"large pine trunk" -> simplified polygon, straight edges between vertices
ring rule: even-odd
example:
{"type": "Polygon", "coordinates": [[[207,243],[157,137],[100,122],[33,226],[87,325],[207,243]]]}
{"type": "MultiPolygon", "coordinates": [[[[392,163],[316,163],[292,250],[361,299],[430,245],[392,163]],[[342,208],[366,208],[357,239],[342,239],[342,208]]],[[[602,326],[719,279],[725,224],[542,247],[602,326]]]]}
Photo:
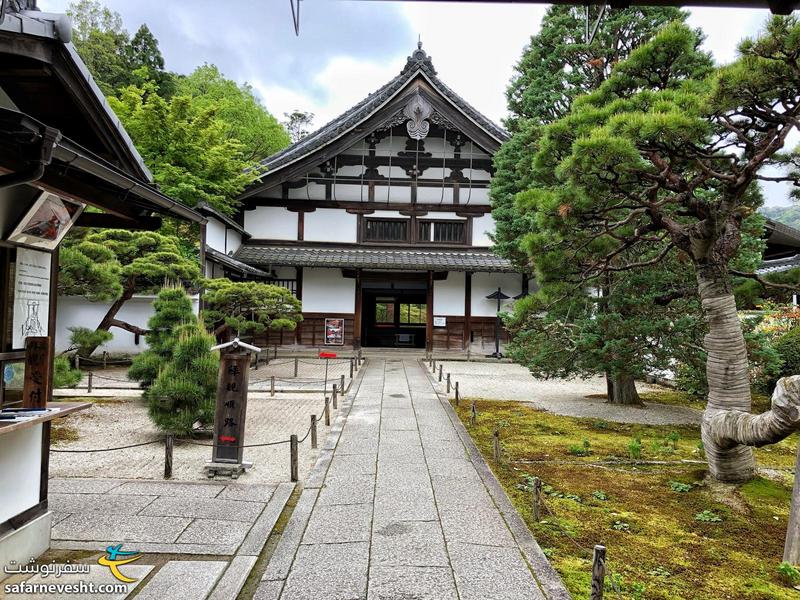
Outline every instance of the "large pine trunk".
{"type": "Polygon", "coordinates": [[[608,395],[607,393],[607,402],[611,404],[626,405],[642,405],[641,399],[637,391],[634,378],[626,374],[616,374],[606,373],[608,395]]]}
{"type": "Polygon", "coordinates": [[[698,284],[704,314],[709,330],[704,340],[704,347],[707,352],[708,399],[703,419],[701,434],[711,474],[718,480],[731,482],[746,481],[753,476],[755,467],[754,456],[751,448],[721,436],[714,422],[716,417],[732,411],[749,415],[752,406],[747,354],[745,342],[726,265],[698,267],[698,284]]]}
{"type": "MultiPolygon", "coordinates": [[[[120,324],[115,318],[124,304],[133,297],[135,290],[135,278],[127,280],[123,293],[109,308],[106,314],[96,328],[96,331],[108,331],[112,326],[120,324]]],[[[80,353],[81,357],[85,358],[91,356],[93,352],[97,349],[98,345],[84,348],[80,353]]],[[[126,326],[122,328],[128,329],[126,326]]]]}

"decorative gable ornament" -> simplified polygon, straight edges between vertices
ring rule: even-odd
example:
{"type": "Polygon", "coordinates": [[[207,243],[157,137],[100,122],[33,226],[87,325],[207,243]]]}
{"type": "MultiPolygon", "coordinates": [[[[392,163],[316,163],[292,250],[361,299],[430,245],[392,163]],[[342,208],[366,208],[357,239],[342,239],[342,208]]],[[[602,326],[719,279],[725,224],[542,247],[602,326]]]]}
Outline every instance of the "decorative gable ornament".
{"type": "Polygon", "coordinates": [[[412,139],[419,140],[426,138],[430,130],[430,124],[427,120],[433,113],[433,107],[418,94],[415,94],[405,107],[403,113],[408,120],[405,124],[409,135],[412,139]]]}

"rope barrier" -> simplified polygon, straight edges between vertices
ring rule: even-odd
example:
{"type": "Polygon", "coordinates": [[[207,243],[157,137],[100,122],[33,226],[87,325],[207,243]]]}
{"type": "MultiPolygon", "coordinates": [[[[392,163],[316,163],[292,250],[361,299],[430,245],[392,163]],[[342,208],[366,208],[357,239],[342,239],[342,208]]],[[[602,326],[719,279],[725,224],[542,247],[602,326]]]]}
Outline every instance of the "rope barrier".
{"type": "Polygon", "coordinates": [[[254,444],[238,445],[216,444],[213,443],[209,444],[194,442],[187,440],[175,440],[180,443],[184,443],[186,444],[207,447],[243,448],[263,447],[272,446],[289,443],[290,440],[284,440],[265,443],[254,444]]]}
{"type": "Polygon", "coordinates": [[[162,442],[162,440],[154,440],[152,441],[112,448],[96,449],[76,449],[72,450],[56,449],[51,448],[51,452],[64,453],[87,453],[104,452],[120,450],[137,447],[139,447],[162,442]]]}

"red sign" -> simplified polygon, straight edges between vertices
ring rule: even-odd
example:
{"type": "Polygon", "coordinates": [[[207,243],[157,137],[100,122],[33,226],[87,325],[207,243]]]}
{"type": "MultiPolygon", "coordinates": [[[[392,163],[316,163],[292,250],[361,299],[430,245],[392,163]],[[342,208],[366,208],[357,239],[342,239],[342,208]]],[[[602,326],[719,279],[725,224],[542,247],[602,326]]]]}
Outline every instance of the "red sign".
{"type": "Polygon", "coordinates": [[[320,352],[319,354],[319,358],[324,358],[328,359],[337,357],[337,354],[332,352],[320,352]]]}

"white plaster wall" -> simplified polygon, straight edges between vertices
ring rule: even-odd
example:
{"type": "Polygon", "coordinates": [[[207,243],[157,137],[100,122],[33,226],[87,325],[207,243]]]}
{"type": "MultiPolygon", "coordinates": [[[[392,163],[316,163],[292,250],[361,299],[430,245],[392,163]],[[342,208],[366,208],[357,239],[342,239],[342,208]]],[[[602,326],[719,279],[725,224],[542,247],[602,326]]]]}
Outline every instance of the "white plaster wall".
{"type": "Polygon", "coordinates": [[[346,243],[355,243],[357,239],[357,215],[348,213],[343,209],[317,209],[316,211],[305,214],[304,227],[304,240],[346,243]]]}
{"type": "Polygon", "coordinates": [[[473,238],[472,242],[473,246],[484,247],[489,247],[493,245],[492,242],[488,235],[495,232],[496,226],[494,219],[491,214],[487,214],[473,219],[473,238]]]}
{"type": "Polygon", "coordinates": [[[343,278],[340,269],[308,269],[304,269],[302,309],[305,312],[332,313],[355,313],[355,280],[351,278],[343,278]]]}
{"type": "MultiPolygon", "coordinates": [[[[62,297],[58,297],[56,321],[56,351],[60,352],[68,348],[70,332],[68,328],[81,326],[93,329],[98,325],[110,306],[109,302],[91,302],[81,297],[62,297]]],[[[116,318],[142,328],[147,328],[147,322],[154,313],[152,303],[156,296],[152,295],[136,296],[124,304],[116,318]]],[[[134,334],[125,330],[114,327],[110,331],[114,334],[114,339],[100,348],[99,351],[105,350],[111,353],[120,353],[137,354],[148,347],[142,335],[139,345],[134,344],[135,338],[134,334]]],[[[192,299],[193,308],[196,315],[199,310],[199,297],[195,295],[192,299]]]]}
{"type": "Polygon", "coordinates": [[[255,238],[260,239],[297,240],[297,225],[298,213],[291,212],[282,207],[266,207],[262,206],[250,211],[244,211],[244,229],[255,238]]]}
{"type": "MultiPolygon", "coordinates": [[[[308,185],[300,188],[290,188],[288,191],[288,198],[298,200],[325,200],[325,185],[320,183],[309,182],[308,185]]],[[[273,191],[277,189],[277,193],[273,196],[274,192],[270,189],[270,197],[280,198],[280,188],[273,188],[273,191]]]]}
{"type": "MultiPolygon", "coordinates": [[[[498,287],[502,288],[502,292],[511,297],[518,295],[521,291],[521,275],[512,273],[497,274],[493,273],[474,273],[472,279],[472,316],[496,316],[497,301],[493,299],[486,299],[487,295],[497,291],[498,287]]],[[[511,300],[501,302],[501,311],[510,310],[511,300]]]]}
{"type": "Polygon", "coordinates": [[[446,279],[441,281],[434,281],[433,305],[433,310],[434,316],[463,316],[465,304],[465,273],[461,272],[449,272],[446,279]]]}
{"type": "Polygon", "coordinates": [[[206,229],[206,244],[212,248],[221,252],[225,253],[225,225],[212,217],[209,217],[206,229]]]}
{"type": "Polygon", "coordinates": [[[228,229],[227,234],[227,239],[225,253],[235,252],[241,247],[242,243],[242,235],[237,231],[232,229],[228,229]]]}

